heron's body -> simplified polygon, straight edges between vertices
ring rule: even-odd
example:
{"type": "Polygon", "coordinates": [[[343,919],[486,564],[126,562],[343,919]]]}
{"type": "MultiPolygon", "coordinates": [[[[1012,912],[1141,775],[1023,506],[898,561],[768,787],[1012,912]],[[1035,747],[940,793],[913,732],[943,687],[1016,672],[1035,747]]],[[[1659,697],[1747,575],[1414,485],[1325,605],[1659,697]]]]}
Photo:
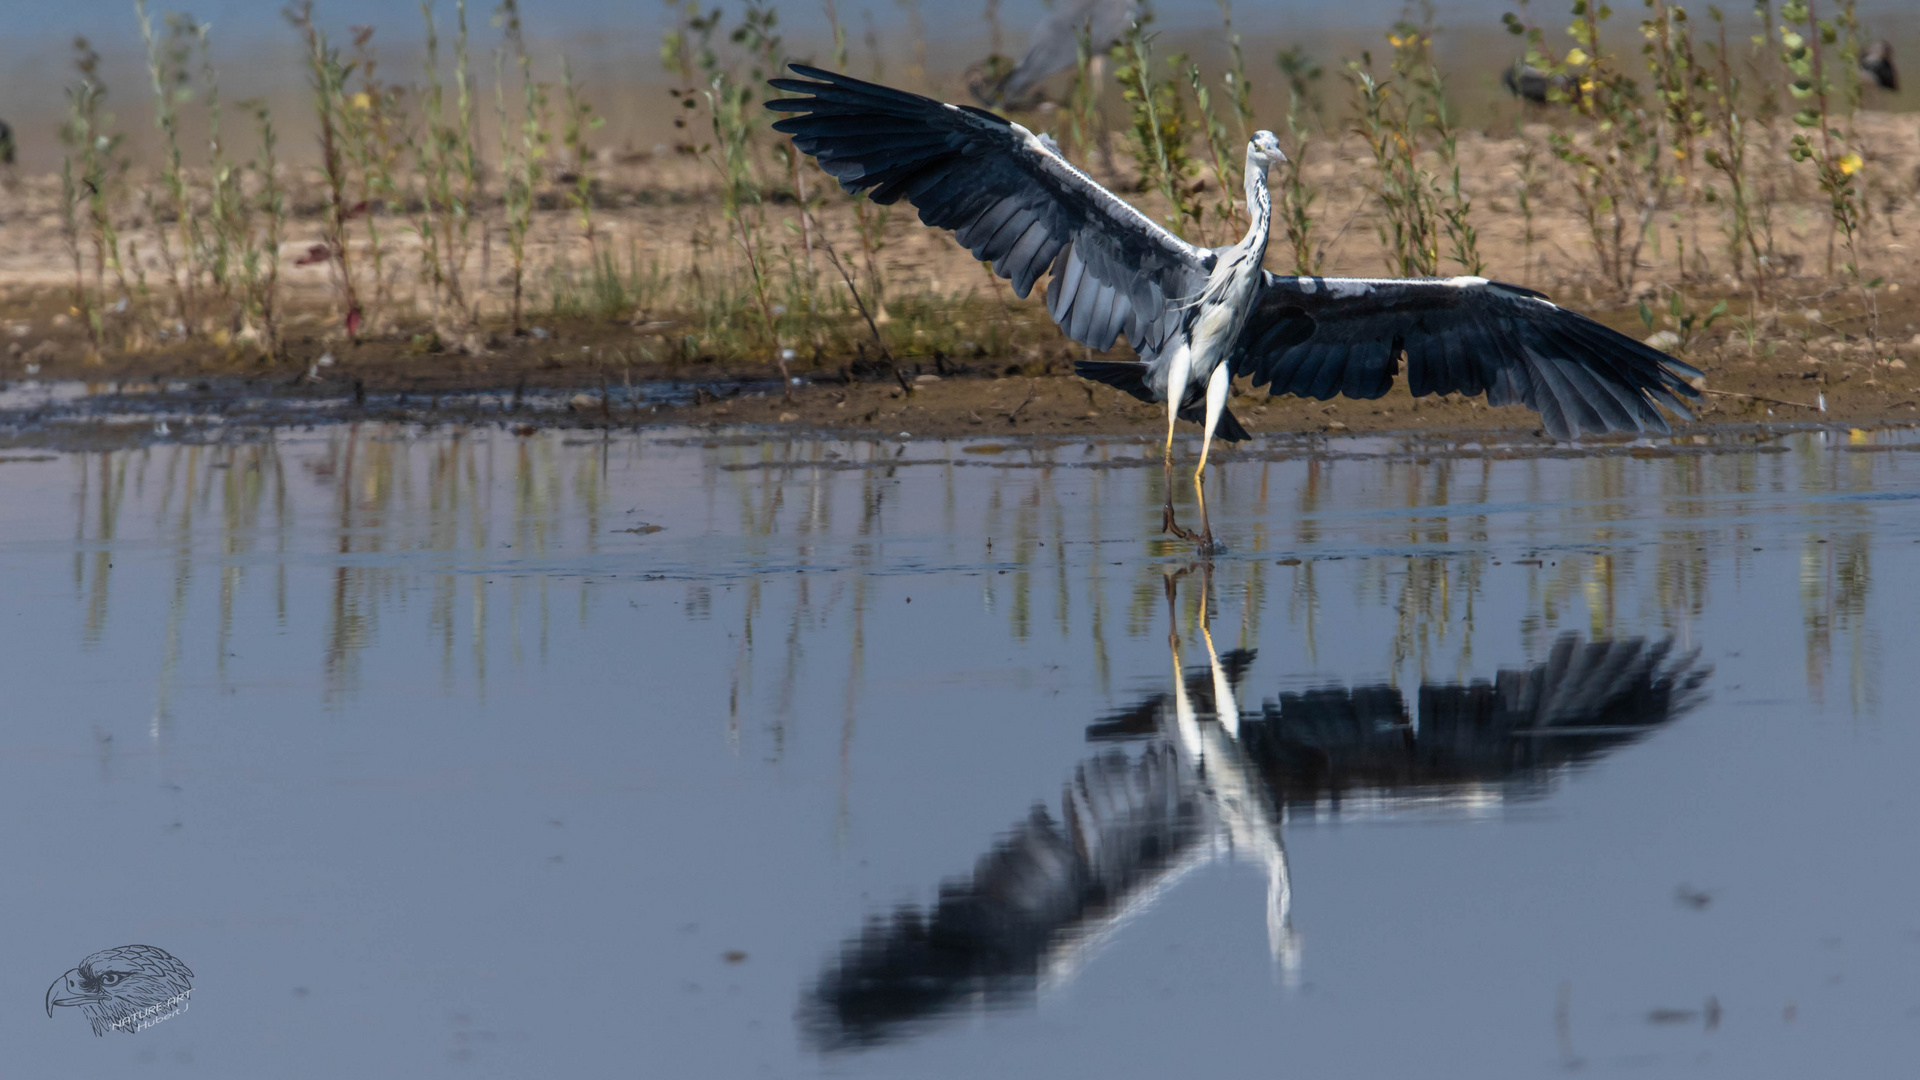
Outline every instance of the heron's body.
{"type": "MultiPolygon", "coordinates": [[[[1198,393],[1203,395],[1203,447],[1195,477],[1204,473],[1208,449],[1223,415],[1231,388],[1231,372],[1225,361],[1241,335],[1258,294],[1271,221],[1271,203],[1265,173],[1280,150],[1270,134],[1263,132],[1269,145],[1262,145],[1258,135],[1248,151],[1245,171],[1247,203],[1251,221],[1241,243],[1218,251],[1204,290],[1194,303],[1193,314],[1171,344],[1172,352],[1164,365],[1155,365],[1153,382],[1160,400],[1169,404],[1166,466],[1170,468],[1173,431],[1182,404],[1198,393]]],[[[1202,539],[1206,545],[1213,543],[1202,497],[1202,539]]],[[[1176,531],[1170,510],[1165,519],[1165,526],[1176,531]]]]}
{"type": "Polygon", "coordinates": [[[1590,432],[1667,430],[1659,405],[1683,415],[1697,369],[1552,303],[1539,293],[1473,276],[1444,279],[1366,279],[1274,276],[1262,269],[1272,217],[1266,172],[1285,157],[1271,131],[1255,132],[1246,156],[1247,233],[1238,244],[1218,249],[1197,248],[1154,222],[1065,160],[1051,140],[984,110],[949,104],[805,65],[792,65],[807,80],[775,79],[776,89],[812,95],[771,100],[768,108],[798,114],[775,123],[851,192],[865,191],[878,203],[908,199],[927,225],[946,229],[1025,297],[1044,273],[1048,312],[1067,336],[1096,350],[1109,350],[1123,333],[1141,362],[1092,360],[1076,363],[1077,373],[1168,408],[1167,469],[1177,419],[1202,423],[1202,448],[1195,476],[1203,524],[1197,535],[1175,524],[1169,483],[1163,528],[1212,547],[1201,481],[1212,440],[1238,441],[1250,437],[1228,408],[1232,378],[1241,375],[1279,395],[1381,397],[1403,370],[1412,394],[1485,394],[1491,404],[1522,403],[1540,412],[1546,431],[1559,439],[1590,432]]]}
{"type": "Polygon", "coordinates": [[[1897,71],[1894,65],[1892,44],[1884,39],[1872,41],[1861,54],[1858,65],[1862,73],[1881,89],[1897,93],[1899,86],[1897,71]]]}
{"type": "Polygon", "coordinates": [[[1501,83],[1514,95],[1534,104],[1543,105],[1550,103],[1556,91],[1562,101],[1579,101],[1581,93],[1579,80],[1565,73],[1555,74],[1517,61],[1502,72],[1501,83]]]}

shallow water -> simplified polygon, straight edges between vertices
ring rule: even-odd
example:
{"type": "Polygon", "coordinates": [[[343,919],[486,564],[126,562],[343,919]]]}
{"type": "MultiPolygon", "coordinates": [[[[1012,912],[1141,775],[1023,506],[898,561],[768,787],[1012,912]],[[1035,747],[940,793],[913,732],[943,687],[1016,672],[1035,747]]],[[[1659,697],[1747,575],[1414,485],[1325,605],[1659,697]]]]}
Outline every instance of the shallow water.
{"type": "Polygon", "coordinates": [[[0,761],[10,1006],[0,1016],[9,1074],[151,1065],[175,1075],[1134,1076],[1198,1069],[1321,1076],[1534,1076],[1566,1070],[1742,1077],[1897,1074],[1920,1048],[1920,879],[1908,836],[1920,810],[1911,598],[1920,582],[1920,441],[1905,433],[1808,432],[1580,454],[1406,439],[1259,444],[1222,461],[1210,502],[1229,551],[1202,566],[1159,537],[1157,447],[1139,443],[891,443],[340,425],[225,444],[0,456],[0,664],[10,691],[0,761]],[[42,1009],[45,986],[93,950],[135,942],[165,947],[196,973],[190,1011],[132,1037],[94,1038],[74,1008],[42,1009]]]}

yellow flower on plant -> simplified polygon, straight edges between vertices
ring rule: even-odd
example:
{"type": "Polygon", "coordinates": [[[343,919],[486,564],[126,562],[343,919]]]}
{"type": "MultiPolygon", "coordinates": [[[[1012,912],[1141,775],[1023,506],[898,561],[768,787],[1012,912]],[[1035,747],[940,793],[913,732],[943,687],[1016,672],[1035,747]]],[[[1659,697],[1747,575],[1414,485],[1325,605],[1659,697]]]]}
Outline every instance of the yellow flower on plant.
{"type": "Polygon", "coordinates": [[[351,102],[354,107],[359,109],[366,110],[370,109],[372,102],[369,94],[362,92],[352,95],[351,102]]]}
{"type": "Polygon", "coordinates": [[[1393,47],[1398,48],[1402,47],[1405,43],[1405,39],[1391,33],[1386,36],[1393,47]]]}
{"type": "Polygon", "coordinates": [[[1590,59],[1589,55],[1585,53],[1582,49],[1576,46],[1568,52],[1565,59],[1567,64],[1573,66],[1578,66],[1586,64],[1590,59]]]}
{"type": "Polygon", "coordinates": [[[1837,160],[1837,166],[1843,175],[1851,176],[1860,170],[1863,166],[1863,159],[1857,153],[1848,153],[1837,160]]]}

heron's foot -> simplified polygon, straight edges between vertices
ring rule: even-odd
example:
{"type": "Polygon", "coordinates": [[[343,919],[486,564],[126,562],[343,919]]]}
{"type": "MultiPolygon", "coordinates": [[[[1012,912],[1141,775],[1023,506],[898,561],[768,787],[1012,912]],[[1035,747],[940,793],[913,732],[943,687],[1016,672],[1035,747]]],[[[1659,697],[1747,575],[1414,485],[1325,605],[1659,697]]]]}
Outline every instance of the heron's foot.
{"type": "Polygon", "coordinates": [[[1173,507],[1169,504],[1163,508],[1163,532],[1172,534],[1181,539],[1189,541],[1196,541],[1200,539],[1198,534],[1179,525],[1175,519],[1173,507]]]}
{"type": "Polygon", "coordinates": [[[1191,537],[1196,543],[1196,554],[1204,558],[1223,553],[1227,550],[1227,545],[1215,539],[1209,528],[1204,530],[1196,536],[1191,537]]]}

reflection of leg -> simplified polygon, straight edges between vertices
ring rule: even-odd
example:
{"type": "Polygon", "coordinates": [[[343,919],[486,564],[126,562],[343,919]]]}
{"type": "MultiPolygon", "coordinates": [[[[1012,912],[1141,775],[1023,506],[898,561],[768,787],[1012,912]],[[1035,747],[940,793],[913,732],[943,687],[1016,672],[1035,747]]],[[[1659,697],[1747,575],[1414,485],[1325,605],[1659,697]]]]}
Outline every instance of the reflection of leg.
{"type": "Polygon", "coordinates": [[[1178,623],[1177,616],[1177,592],[1176,581],[1188,573],[1190,568],[1183,568],[1170,573],[1163,571],[1163,580],[1169,628],[1168,640],[1172,651],[1177,682],[1180,668],[1178,623]]]}
{"type": "Polygon", "coordinates": [[[1203,594],[1201,628],[1208,656],[1214,699],[1214,718],[1232,739],[1238,741],[1240,734],[1240,714],[1232,682],[1218,655],[1206,615],[1208,600],[1203,594]]]}
{"type": "Polygon", "coordinates": [[[1204,475],[1212,438],[1224,409],[1230,388],[1230,377],[1226,364],[1220,363],[1213,369],[1207,384],[1205,417],[1201,455],[1194,474],[1197,499],[1200,507],[1202,527],[1198,537],[1200,554],[1210,554],[1219,549],[1212,536],[1204,495],[1204,475]]]}

